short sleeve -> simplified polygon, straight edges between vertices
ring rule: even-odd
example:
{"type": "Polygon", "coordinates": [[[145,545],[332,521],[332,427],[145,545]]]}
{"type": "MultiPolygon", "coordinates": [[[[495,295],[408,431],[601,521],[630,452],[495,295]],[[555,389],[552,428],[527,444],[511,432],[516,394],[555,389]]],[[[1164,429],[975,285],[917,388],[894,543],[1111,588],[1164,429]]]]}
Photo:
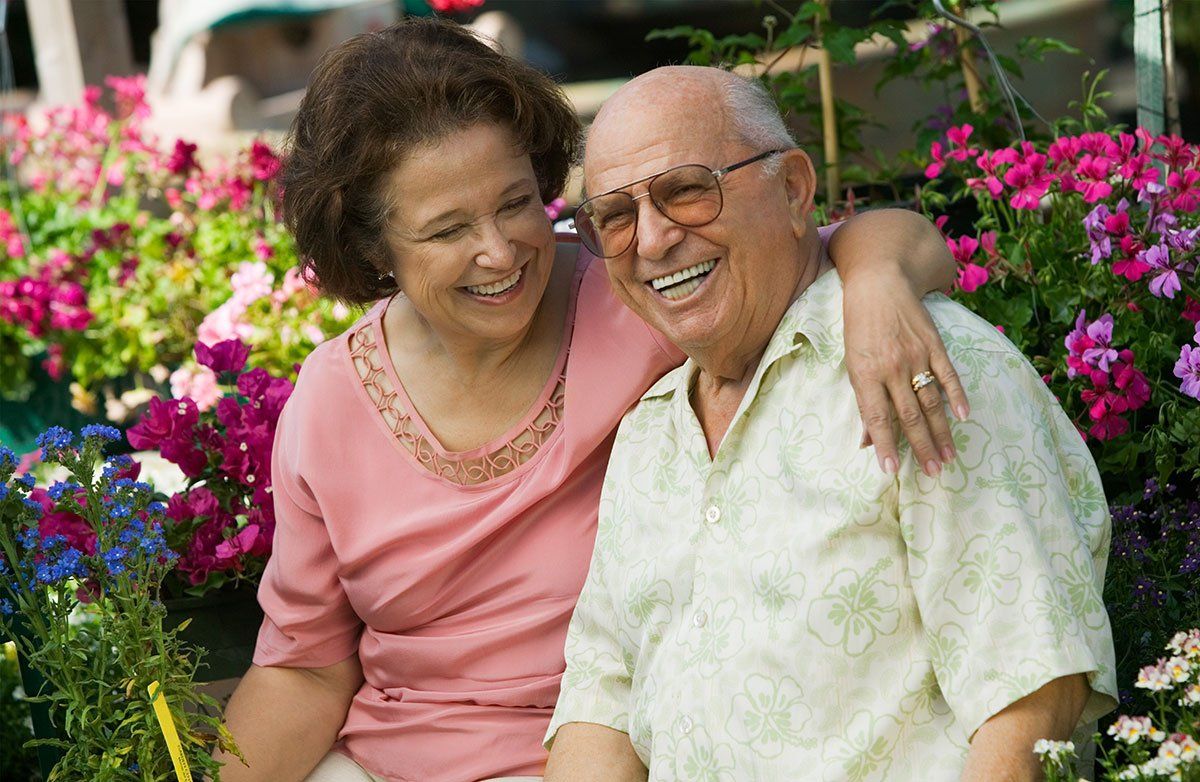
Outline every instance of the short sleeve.
{"type": "MultiPolygon", "coordinates": [[[[568,723],[583,722],[603,725],[628,734],[630,730],[629,706],[632,686],[631,672],[625,661],[627,655],[616,629],[622,624],[613,601],[608,575],[618,571],[610,557],[613,548],[603,543],[611,538],[617,521],[613,517],[611,500],[606,496],[601,499],[597,540],[586,581],[570,622],[565,648],[566,667],[557,704],[544,740],[545,748],[550,749],[559,728],[568,723]]],[[[605,494],[610,494],[606,483],[605,494]]]]}
{"type": "Polygon", "coordinates": [[[304,422],[292,404],[294,397],[280,415],[272,457],[272,484],[276,521],[272,552],[258,589],[258,598],[265,615],[259,634],[253,662],[260,666],[318,668],[340,662],[356,652],[362,623],[350,604],[338,577],[338,565],[321,510],[298,469],[299,455],[303,446],[304,422]]]}
{"type": "Polygon", "coordinates": [[[951,423],[958,456],[936,479],[926,476],[911,457],[904,459],[899,477],[899,513],[911,579],[939,687],[969,736],[993,715],[1056,678],[1085,672],[1093,690],[1079,722],[1090,722],[1116,706],[1115,660],[1109,619],[1102,602],[1103,577],[1111,528],[1098,473],[1083,441],[1034,370],[1013,346],[980,321],[943,329],[952,358],[973,398],[971,420],[951,423]]]}

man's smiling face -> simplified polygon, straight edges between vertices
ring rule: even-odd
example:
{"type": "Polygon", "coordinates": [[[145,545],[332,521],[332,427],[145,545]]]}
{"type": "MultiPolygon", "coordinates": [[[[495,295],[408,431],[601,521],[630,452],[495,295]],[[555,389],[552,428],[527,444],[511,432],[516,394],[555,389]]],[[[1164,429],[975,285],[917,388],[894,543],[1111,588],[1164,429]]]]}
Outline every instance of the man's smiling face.
{"type": "MultiPolygon", "coordinates": [[[[788,172],[804,153],[790,150],[780,171],[767,175],[763,160],[732,172],[720,182],[724,206],[716,220],[701,227],[683,227],[663,216],[648,198],[637,198],[637,229],[630,249],[606,262],[614,291],[628,306],[688,354],[731,341],[740,341],[757,318],[785,309],[798,281],[797,242],[805,227],[797,225],[788,172]]],[[[584,169],[588,194],[600,194],[621,188],[636,198],[646,193],[647,183],[637,181],[675,166],[695,163],[716,170],[763,152],[738,139],[726,115],[721,82],[738,77],[714,69],[666,68],[641,76],[609,100],[590,130],[584,169]]]]}

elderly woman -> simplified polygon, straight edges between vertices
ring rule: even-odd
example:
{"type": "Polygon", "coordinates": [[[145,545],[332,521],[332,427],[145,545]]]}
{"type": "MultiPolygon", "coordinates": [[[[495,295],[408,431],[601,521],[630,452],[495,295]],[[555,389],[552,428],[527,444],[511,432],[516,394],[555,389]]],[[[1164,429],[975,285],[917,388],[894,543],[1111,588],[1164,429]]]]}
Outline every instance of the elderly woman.
{"type": "MultiPolygon", "coordinates": [[[[249,765],[228,757],[223,780],[409,780],[458,782],[542,773],[546,755],[541,745],[564,671],[563,642],[593,548],[602,479],[616,424],[649,385],[683,357],[614,298],[604,269],[569,236],[555,236],[542,204],[561,193],[580,133],[572,108],[549,79],[446,22],[412,21],[347,41],[328,53],[315,72],[298,116],[285,178],[285,218],[324,293],[350,303],[375,303],[357,324],[311,353],[281,419],[274,454],[273,485],[278,521],[275,549],[258,594],[265,613],[254,662],[228,706],[227,721],[249,765]]],[[[849,354],[859,370],[867,409],[883,408],[882,423],[870,432],[878,449],[894,451],[884,388],[906,387],[913,373],[932,365],[949,389],[954,377],[917,294],[948,284],[952,269],[936,231],[918,217],[897,212],[851,219],[830,242],[850,300],[849,354]],[[909,283],[899,261],[914,262],[909,283]],[[883,378],[875,368],[889,364],[896,370],[883,378]]],[[[913,447],[949,449],[941,410],[925,418],[910,392],[891,394],[913,447]]],[[[666,296],[685,297],[696,284],[657,280],[666,296]]]]}

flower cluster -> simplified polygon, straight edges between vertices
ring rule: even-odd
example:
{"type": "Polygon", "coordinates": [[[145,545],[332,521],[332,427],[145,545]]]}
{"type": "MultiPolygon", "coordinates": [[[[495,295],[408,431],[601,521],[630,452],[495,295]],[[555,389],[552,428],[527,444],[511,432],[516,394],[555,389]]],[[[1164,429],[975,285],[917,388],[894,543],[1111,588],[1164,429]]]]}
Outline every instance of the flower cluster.
{"type": "MultiPolygon", "coordinates": [[[[1106,733],[1112,747],[1103,753],[1099,763],[1109,780],[1169,779],[1178,782],[1196,779],[1200,771],[1200,743],[1196,738],[1200,733],[1200,628],[1176,633],[1165,648],[1172,655],[1140,670],[1137,686],[1153,693],[1158,724],[1148,716],[1121,715],[1107,727],[1106,733]]],[[[1072,743],[1039,740],[1033,750],[1041,758],[1047,782],[1075,782],[1079,779],[1069,766],[1075,754],[1072,743]]]]}
{"type": "MultiPolygon", "coordinates": [[[[1134,481],[1148,475],[1200,482],[1200,306],[1200,148],[1173,136],[1154,136],[1143,130],[1062,134],[1052,141],[1027,141],[996,149],[976,144],[977,129],[965,124],[953,127],[930,148],[923,202],[931,211],[943,209],[961,217],[965,207],[973,212],[974,233],[967,233],[958,222],[946,242],[959,265],[958,294],[963,304],[997,325],[1033,362],[1088,441],[1110,495],[1139,490],[1134,481]]],[[[944,215],[936,217],[943,230],[950,224],[944,215]]]]}
{"type": "MultiPolygon", "coordinates": [[[[1200,610],[1200,508],[1200,497],[1171,483],[1161,485],[1153,478],[1145,482],[1140,498],[1131,503],[1113,503],[1110,507],[1112,522],[1112,545],[1105,586],[1104,601],[1114,619],[1114,644],[1125,652],[1117,669],[1121,681],[1137,679],[1141,672],[1131,662],[1156,654],[1150,642],[1163,632],[1162,627],[1194,622],[1200,610]]],[[[1149,690],[1134,687],[1121,693],[1123,708],[1148,708],[1149,690]]]]}
{"type": "MultiPolygon", "coordinates": [[[[325,340],[324,322],[317,318],[304,319],[299,317],[300,311],[311,310],[317,301],[318,292],[295,267],[287,269],[279,286],[275,288],[275,276],[266,265],[274,250],[261,238],[255,248],[260,260],[242,262],[230,279],[232,296],[203,319],[197,331],[197,346],[236,340],[258,346],[275,340],[278,346],[273,352],[277,355],[301,358],[298,351],[305,351],[325,340]]],[[[212,370],[200,363],[185,363],[170,376],[172,395],[177,398],[189,397],[195,401],[200,410],[206,410],[216,403],[220,393],[216,377],[212,370]]],[[[335,302],[329,312],[335,324],[349,319],[350,311],[343,305],[335,302]]]]}
{"type": "MultiPolygon", "coordinates": [[[[964,236],[958,238],[946,237],[946,243],[958,267],[956,287],[966,293],[972,293],[988,282],[993,269],[1001,261],[997,248],[997,235],[995,231],[983,231],[978,237],[964,236]]],[[[942,216],[935,221],[939,229],[944,230],[949,218],[942,216]]]]}
{"type": "Polygon", "coordinates": [[[39,695],[67,741],[50,778],[129,780],[166,777],[173,765],[169,749],[143,727],[153,721],[152,705],[144,694],[152,681],[158,681],[178,713],[176,721],[190,765],[210,775],[217,765],[208,757],[215,744],[230,747],[212,699],[198,692],[192,683],[198,657],[182,645],[174,631],[164,630],[160,586],[177,559],[164,540],[164,505],[154,498],[154,488],[137,480],[138,466],[127,456],[104,458],[104,447],[121,436],[112,426],[89,426],[78,435],[53,427],[38,437],[43,465],[64,469],[70,477],[45,489],[35,486],[30,475],[17,475],[18,459],[10,449],[0,446],[0,632],[16,644],[19,655],[48,682],[39,695]]]}
{"type": "Polygon", "coordinates": [[[1196,346],[1187,343],[1181,347],[1179,359],[1174,366],[1173,373],[1181,382],[1180,388],[1183,393],[1193,398],[1200,399],[1200,323],[1198,321],[1193,339],[1196,346]]]}
{"type": "Polygon", "coordinates": [[[273,376],[261,368],[245,369],[250,349],[238,340],[228,340],[209,346],[199,342],[194,351],[198,364],[211,374],[218,390],[226,380],[225,391],[204,411],[194,398],[151,399],[149,409],[126,434],[132,447],[160,451],[164,458],[176,464],[189,479],[188,488],[170,497],[166,507],[168,543],[181,556],[175,570],[189,592],[198,593],[218,587],[230,579],[253,579],[261,572],[271,548],[275,522],[271,492],[271,454],[278,417],[294,386],[289,379],[273,376]]]}
{"type": "MultiPolygon", "coordinates": [[[[76,381],[75,405],[89,415],[101,408],[94,393],[131,373],[142,375],[139,384],[162,388],[164,369],[185,363],[198,339],[209,344],[234,336],[254,343],[256,364],[277,372],[286,371],[350,315],[349,311],[321,301],[298,278],[299,259],[278,215],[278,181],[282,162],[271,146],[257,139],[231,157],[204,156],[196,145],[181,139],[165,144],[150,132],[143,77],[107,79],[114,111],[106,110],[101,90],[89,86],[81,106],[50,108],[43,119],[7,115],[0,150],[16,168],[17,184],[0,192],[0,395],[23,399],[33,388],[38,360],[51,378],[76,381]],[[279,288],[261,295],[262,282],[283,281],[279,288]]],[[[190,366],[173,383],[201,400],[215,392],[210,377],[189,378],[190,366]]],[[[114,412],[129,407],[105,404],[114,412]]]]}
{"type": "Polygon", "coordinates": [[[1098,440],[1108,440],[1126,433],[1129,429],[1129,422],[1122,415],[1146,405],[1150,398],[1150,385],[1145,375],[1134,366],[1134,352],[1128,349],[1117,350],[1113,345],[1113,316],[1106,313],[1093,322],[1086,321],[1086,311],[1080,310],[1074,328],[1064,340],[1067,351],[1068,377],[1084,376],[1092,387],[1081,391],[1081,398],[1087,406],[1088,416],[1093,423],[1087,432],[1098,440]]]}

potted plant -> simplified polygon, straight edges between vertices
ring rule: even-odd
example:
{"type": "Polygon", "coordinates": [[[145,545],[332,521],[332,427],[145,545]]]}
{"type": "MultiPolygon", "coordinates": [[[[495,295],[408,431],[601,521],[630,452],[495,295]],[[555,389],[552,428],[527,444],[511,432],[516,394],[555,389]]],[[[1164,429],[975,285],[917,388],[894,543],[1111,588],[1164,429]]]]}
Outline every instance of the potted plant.
{"type": "Polygon", "coordinates": [[[128,442],[136,449],[158,451],[187,476],[187,487],[165,499],[164,538],[177,559],[165,578],[169,626],[191,619],[184,635],[210,651],[206,676],[214,679],[242,675],[248,666],[262,615],[255,599],[255,588],[270,553],[275,523],[271,490],[271,453],[279,415],[294,386],[288,378],[275,376],[260,368],[246,369],[250,348],[235,338],[212,345],[197,343],[195,377],[210,377],[198,387],[197,397],[152,398],[148,409],[127,433],[128,442]]]}

